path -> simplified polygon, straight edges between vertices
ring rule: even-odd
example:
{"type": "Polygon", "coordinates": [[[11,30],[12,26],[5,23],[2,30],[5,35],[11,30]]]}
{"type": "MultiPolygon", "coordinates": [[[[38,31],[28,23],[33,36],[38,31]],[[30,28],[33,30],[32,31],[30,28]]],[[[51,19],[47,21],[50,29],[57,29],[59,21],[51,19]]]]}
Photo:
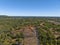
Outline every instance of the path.
{"type": "Polygon", "coordinates": [[[31,27],[32,28],[24,28],[24,42],[23,40],[24,45],[38,45],[38,41],[36,33],[36,30],[35,29],[31,27]]]}

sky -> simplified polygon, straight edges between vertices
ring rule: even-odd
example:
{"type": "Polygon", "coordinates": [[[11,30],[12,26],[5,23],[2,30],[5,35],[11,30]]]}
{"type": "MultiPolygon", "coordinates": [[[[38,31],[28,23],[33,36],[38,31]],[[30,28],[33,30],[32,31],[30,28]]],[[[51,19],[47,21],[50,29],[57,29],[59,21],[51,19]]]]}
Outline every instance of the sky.
{"type": "Polygon", "coordinates": [[[13,16],[60,16],[60,0],[0,0],[0,15],[4,15],[13,16]]]}

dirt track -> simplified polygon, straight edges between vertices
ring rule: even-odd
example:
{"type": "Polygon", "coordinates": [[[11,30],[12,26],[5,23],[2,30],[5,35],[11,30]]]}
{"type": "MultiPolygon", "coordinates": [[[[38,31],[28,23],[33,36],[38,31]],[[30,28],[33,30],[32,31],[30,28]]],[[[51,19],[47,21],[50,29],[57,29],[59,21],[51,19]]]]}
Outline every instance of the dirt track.
{"type": "Polygon", "coordinates": [[[24,45],[38,45],[38,41],[36,33],[36,30],[34,28],[28,29],[30,28],[25,28],[24,31],[24,40],[23,41],[24,45]]]}

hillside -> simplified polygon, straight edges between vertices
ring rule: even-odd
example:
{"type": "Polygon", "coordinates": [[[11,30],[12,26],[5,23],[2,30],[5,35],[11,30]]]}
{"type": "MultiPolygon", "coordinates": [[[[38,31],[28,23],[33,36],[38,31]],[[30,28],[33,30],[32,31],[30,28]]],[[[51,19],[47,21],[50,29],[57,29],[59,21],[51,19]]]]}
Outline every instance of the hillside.
{"type": "Polygon", "coordinates": [[[0,45],[60,45],[60,17],[11,17],[7,16],[3,16],[1,17],[0,18],[0,45]]]}

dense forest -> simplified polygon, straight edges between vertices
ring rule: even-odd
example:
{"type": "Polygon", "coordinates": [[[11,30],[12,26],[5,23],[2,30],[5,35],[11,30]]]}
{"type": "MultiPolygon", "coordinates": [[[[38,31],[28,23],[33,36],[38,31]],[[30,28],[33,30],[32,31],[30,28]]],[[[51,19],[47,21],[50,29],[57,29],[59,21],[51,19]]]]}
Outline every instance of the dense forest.
{"type": "Polygon", "coordinates": [[[31,26],[33,28],[34,27],[36,29],[36,32],[37,32],[37,38],[38,38],[39,45],[60,45],[60,17],[9,17],[9,16],[0,16],[0,45],[24,45],[23,39],[24,40],[25,36],[24,36],[24,29],[27,30],[27,28],[29,28],[30,29],[31,26]],[[28,27],[26,28],[26,27],[28,27]],[[26,29],[25,28],[26,28],[26,29]]]}

